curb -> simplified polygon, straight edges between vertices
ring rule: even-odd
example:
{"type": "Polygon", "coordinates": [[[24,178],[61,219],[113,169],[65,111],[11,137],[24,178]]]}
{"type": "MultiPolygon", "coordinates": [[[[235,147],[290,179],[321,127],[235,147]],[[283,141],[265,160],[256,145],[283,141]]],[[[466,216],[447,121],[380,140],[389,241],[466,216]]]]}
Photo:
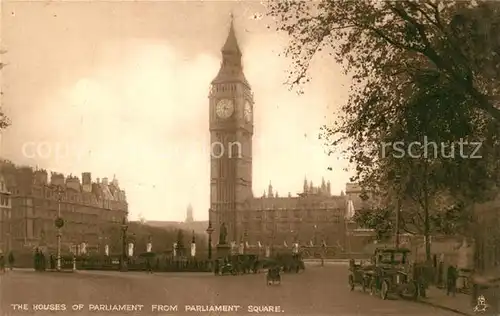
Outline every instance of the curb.
{"type": "Polygon", "coordinates": [[[423,300],[418,300],[417,303],[418,303],[430,306],[444,310],[452,312],[458,314],[468,316],[474,316],[474,314],[465,312],[457,309],[441,305],[427,301],[423,300]]]}

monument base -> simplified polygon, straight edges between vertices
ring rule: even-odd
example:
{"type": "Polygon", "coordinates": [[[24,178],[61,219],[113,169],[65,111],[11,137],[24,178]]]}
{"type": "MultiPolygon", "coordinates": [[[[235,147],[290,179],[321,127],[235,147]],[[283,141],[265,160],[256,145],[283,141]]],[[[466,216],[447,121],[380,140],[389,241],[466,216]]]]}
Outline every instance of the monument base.
{"type": "Polygon", "coordinates": [[[223,258],[231,254],[231,246],[228,244],[217,244],[216,249],[216,257],[219,258],[223,258]]]}

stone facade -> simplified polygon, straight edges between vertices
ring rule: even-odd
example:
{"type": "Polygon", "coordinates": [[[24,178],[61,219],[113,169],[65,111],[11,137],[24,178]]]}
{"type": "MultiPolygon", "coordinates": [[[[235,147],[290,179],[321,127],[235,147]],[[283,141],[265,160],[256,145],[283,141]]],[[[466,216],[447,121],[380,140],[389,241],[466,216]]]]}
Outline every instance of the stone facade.
{"type": "Polygon", "coordinates": [[[20,167],[4,160],[1,165],[7,189],[11,194],[11,203],[12,207],[9,225],[11,230],[10,241],[13,250],[26,250],[35,247],[44,247],[48,249],[55,249],[57,244],[57,229],[54,222],[57,217],[59,207],[64,223],[61,241],[63,252],[74,251],[76,245],[87,244],[86,249],[90,251],[105,243],[103,232],[112,227],[118,229],[122,221],[128,215],[128,206],[126,199],[125,192],[121,190],[116,179],[110,181],[106,178],[93,182],[90,173],[82,173],[82,181],[77,177],[53,172],[49,175],[46,170],[34,170],[29,167],[20,167]]]}

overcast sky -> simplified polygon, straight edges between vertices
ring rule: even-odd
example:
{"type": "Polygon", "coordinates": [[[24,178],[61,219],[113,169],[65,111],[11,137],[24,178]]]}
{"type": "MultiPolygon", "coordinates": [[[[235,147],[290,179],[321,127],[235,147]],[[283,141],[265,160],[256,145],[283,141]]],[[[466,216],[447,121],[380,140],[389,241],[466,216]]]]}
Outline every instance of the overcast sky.
{"type": "Polygon", "coordinates": [[[1,57],[8,65],[2,72],[3,108],[12,120],[12,126],[2,134],[1,155],[15,162],[80,176],[83,171],[92,172],[93,179],[116,176],[127,194],[132,219],[141,214],[149,220],[184,220],[188,203],[193,204],[195,220],[208,219],[209,195],[209,168],[208,89],[220,66],[220,50],[228,33],[230,12],[234,12],[236,32],[242,50],[245,73],[255,95],[253,171],[253,194],[260,197],[271,181],[275,190],[283,196],[301,192],[304,176],[319,185],[323,176],[332,182],[332,192],[339,195],[350,175],[342,170],[348,163],[325,154],[326,149],[318,138],[320,125],[334,121],[335,111],[346,101],[349,82],[335,62],[326,56],[317,56],[311,69],[312,83],[304,88],[305,95],[299,96],[284,84],[290,64],[286,58],[278,56],[288,42],[287,36],[266,28],[272,21],[251,17],[266,10],[258,1],[232,2],[215,1],[193,2],[166,1],[162,2],[77,2],[3,2],[2,13],[1,48],[9,52],[1,57]]]}

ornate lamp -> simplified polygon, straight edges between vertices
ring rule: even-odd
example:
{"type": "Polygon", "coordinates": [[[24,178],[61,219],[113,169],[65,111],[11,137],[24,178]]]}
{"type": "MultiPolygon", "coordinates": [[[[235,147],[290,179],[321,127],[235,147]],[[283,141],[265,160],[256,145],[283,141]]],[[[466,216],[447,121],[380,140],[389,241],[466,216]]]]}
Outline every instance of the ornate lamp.
{"type": "Polygon", "coordinates": [[[211,237],[214,230],[212,226],[211,220],[209,220],[208,227],[206,230],[206,231],[208,235],[208,259],[211,260],[212,256],[212,237],[211,237]]]}

